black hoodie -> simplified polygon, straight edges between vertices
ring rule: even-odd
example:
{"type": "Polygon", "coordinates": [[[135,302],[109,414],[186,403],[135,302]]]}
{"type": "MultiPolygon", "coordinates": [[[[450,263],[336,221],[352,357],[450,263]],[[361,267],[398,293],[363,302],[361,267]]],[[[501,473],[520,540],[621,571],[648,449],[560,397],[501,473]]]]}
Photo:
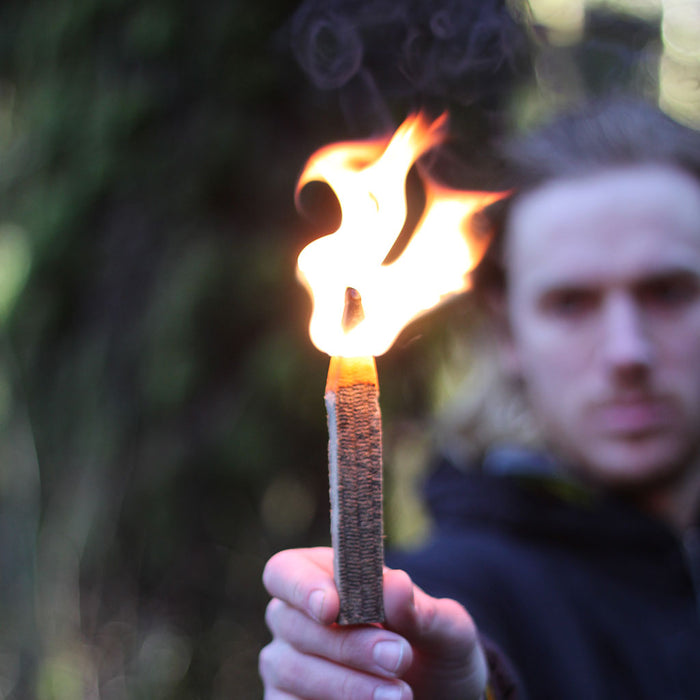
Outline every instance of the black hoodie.
{"type": "MultiPolygon", "coordinates": [[[[512,676],[514,689],[499,681],[502,696],[532,700],[700,700],[700,620],[698,595],[692,575],[700,566],[697,548],[692,552],[662,523],[621,502],[597,496],[561,479],[543,473],[542,462],[529,458],[510,459],[518,463],[516,468],[465,472],[443,459],[428,482],[426,496],[436,524],[431,539],[420,551],[393,553],[387,558],[390,566],[406,569],[416,583],[433,596],[455,598],[469,610],[488,646],[493,643],[499,652],[489,655],[495,674],[512,676]]],[[[503,465],[504,459],[490,459],[491,465],[503,465]]]]}

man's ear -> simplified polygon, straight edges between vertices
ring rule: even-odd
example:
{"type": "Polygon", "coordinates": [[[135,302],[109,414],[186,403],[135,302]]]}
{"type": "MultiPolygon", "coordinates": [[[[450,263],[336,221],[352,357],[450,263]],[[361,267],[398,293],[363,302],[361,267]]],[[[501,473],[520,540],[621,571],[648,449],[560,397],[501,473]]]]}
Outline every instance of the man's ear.
{"type": "Polygon", "coordinates": [[[509,327],[505,332],[499,333],[498,340],[498,345],[499,361],[505,373],[512,379],[520,379],[522,376],[522,365],[519,353],[509,327]]]}
{"type": "Polygon", "coordinates": [[[514,379],[520,378],[522,369],[520,357],[514,338],[508,312],[505,292],[492,290],[488,293],[487,303],[494,329],[499,363],[506,375],[514,379]]]}

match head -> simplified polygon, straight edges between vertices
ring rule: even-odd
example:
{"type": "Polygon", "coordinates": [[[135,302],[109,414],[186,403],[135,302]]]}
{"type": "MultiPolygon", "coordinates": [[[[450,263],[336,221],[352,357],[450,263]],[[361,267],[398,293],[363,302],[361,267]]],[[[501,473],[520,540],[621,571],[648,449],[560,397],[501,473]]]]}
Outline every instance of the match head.
{"type": "Polygon", "coordinates": [[[349,332],[363,321],[365,317],[361,296],[358,290],[351,287],[347,287],[345,293],[345,302],[342,322],[342,326],[345,333],[349,332]]]}

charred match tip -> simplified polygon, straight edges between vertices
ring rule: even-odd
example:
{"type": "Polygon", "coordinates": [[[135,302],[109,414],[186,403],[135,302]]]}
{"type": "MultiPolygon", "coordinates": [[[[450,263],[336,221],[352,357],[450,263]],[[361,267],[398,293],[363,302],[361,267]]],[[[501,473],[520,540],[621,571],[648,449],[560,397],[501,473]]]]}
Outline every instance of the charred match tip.
{"type": "Polygon", "coordinates": [[[358,325],[364,320],[365,316],[360,293],[356,289],[348,286],[345,291],[345,302],[342,323],[342,328],[346,333],[350,331],[358,325]]]}

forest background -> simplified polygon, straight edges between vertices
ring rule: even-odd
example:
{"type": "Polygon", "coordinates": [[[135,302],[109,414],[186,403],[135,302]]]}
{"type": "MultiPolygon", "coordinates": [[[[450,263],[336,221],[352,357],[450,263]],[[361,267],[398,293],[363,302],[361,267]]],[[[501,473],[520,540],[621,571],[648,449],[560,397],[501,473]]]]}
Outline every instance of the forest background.
{"type": "MultiPolygon", "coordinates": [[[[266,597],[259,578],[266,558],[282,547],[329,542],[325,418],[322,399],[327,360],[308,340],[309,299],[293,275],[300,248],[337,223],[337,210],[325,192],[310,193],[305,219],[294,209],[294,183],[308,155],[325,143],[386,133],[418,106],[450,110],[452,139],[445,172],[455,186],[489,189],[500,179],[495,143],[563,105],[615,88],[655,98],[686,121],[698,124],[698,17],[689,3],[621,2],[464,0],[425,2],[317,2],[218,0],[196,3],[185,0],[2,0],[0,24],[0,698],[211,699],[261,697],[256,655],[268,638],[263,619],[266,597]]],[[[385,429],[387,534],[390,545],[409,545],[425,535],[430,525],[416,494],[432,449],[431,417],[456,383],[472,316],[468,301],[450,305],[409,328],[379,364],[385,429]]]]}

